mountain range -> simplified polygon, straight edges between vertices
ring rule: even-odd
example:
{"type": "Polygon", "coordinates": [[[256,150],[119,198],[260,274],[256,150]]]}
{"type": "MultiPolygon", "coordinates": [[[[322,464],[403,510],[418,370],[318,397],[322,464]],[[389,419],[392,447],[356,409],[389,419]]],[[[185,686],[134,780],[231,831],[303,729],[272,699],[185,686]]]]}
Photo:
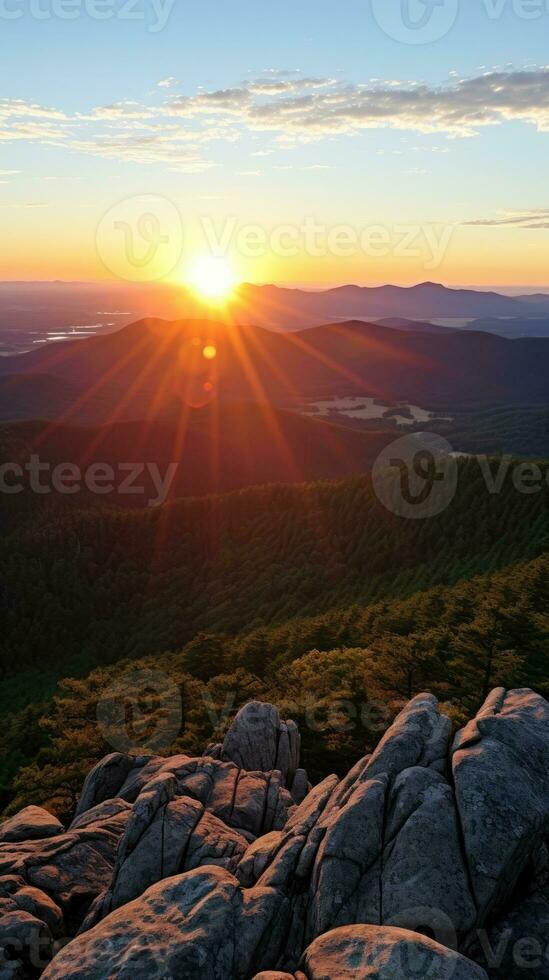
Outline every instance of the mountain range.
{"type": "MultiPolygon", "coordinates": [[[[409,288],[389,285],[375,287],[349,285],[323,290],[309,290],[268,285],[243,284],[238,287],[223,312],[233,322],[258,325],[280,330],[295,330],[336,320],[393,318],[398,317],[414,320],[427,320],[435,318],[493,318],[520,317],[526,320],[549,316],[549,294],[509,296],[492,291],[449,288],[437,283],[426,282],[409,288]]],[[[219,310],[209,310],[194,293],[179,283],[136,284],[113,282],[91,283],[5,283],[0,283],[0,333],[46,329],[96,325],[107,328],[144,317],[159,316],[169,319],[219,317],[219,310]]]]}
{"type": "Polygon", "coordinates": [[[506,339],[489,333],[460,331],[430,333],[403,331],[357,320],[282,334],[251,326],[199,320],[167,321],[146,318],[111,334],[45,346],[23,355],[0,359],[1,417],[5,419],[42,417],[59,419],[59,402],[69,402],[70,422],[84,423],[177,417],[183,403],[188,411],[215,403],[254,402],[294,411],[307,411],[312,400],[346,397],[372,397],[388,402],[407,402],[435,412],[494,405],[549,405],[549,339],[506,339]],[[11,412],[19,398],[20,411],[11,412]]]}

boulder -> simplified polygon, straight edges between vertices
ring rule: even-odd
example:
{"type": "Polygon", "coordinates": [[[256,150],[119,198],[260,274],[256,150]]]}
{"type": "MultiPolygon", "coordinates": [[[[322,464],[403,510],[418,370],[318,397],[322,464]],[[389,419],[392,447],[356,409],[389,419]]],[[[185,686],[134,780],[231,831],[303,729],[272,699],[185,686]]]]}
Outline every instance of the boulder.
{"type": "Polygon", "coordinates": [[[30,805],[22,810],[14,816],[0,823],[0,843],[10,843],[28,840],[43,839],[53,837],[63,833],[64,827],[58,819],[47,811],[39,807],[30,805]]]}
{"type": "Polygon", "coordinates": [[[247,771],[258,771],[269,772],[276,770],[281,773],[285,787],[292,792],[292,796],[296,803],[301,803],[308,790],[308,783],[305,771],[300,768],[300,758],[301,740],[297,725],[292,720],[282,721],[278,711],[273,705],[256,702],[250,702],[239,711],[228,731],[222,745],[210,746],[207,751],[212,757],[235,763],[238,767],[247,771]]]}
{"type": "Polygon", "coordinates": [[[541,697],[528,690],[505,691],[502,687],[491,694],[478,714],[455,738],[452,760],[456,802],[471,885],[481,925],[508,901],[532,854],[549,831],[549,795],[547,781],[549,766],[549,704],[541,697]]]}
{"type": "Polygon", "coordinates": [[[414,977],[423,980],[487,980],[487,974],[479,966],[457,953],[420,934],[400,929],[375,926],[359,925],[334,930],[316,940],[306,951],[300,967],[308,980],[407,980],[414,977]]]}
{"type": "Polygon", "coordinates": [[[428,930],[441,941],[452,945],[466,936],[476,923],[476,911],[461,850],[460,830],[450,781],[442,774],[449,749],[450,725],[438,712],[436,700],[429,695],[420,695],[400,714],[374,754],[360,761],[342,782],[333,776],[311,791],[280,833],[262,838],[248,849],[236,872],[244,887],[272,888],[289,897],[287,920],[281,929],[282,942],[270,966],[282,969],[295,968],[302,950],[318,936],[337,927],[359,923],[392,925],[414,930],[428,930]]]}
{"type": "MultiPolygon", "coordinates": [[[[91,770],[86,779],[76,810],[75,817],[78,817],[98,804],[116,797],[127,799],[120,791],[133,773],[140,770],[151,761],[152,756],[131,756],[116,752],[111,754],[104,758],[91,770]]],[[[158,764],[163,760],[159,759],[158,764]]]]}
{"type": "Polygon", "coordinates": [[[533,692],[497,690],[450,746],[450,723],[429,693],[414,698],[395,720],[374,753],[359,760],[342,780],[332,775],[310,790],[299,764],[299,743],[291,723],[282,722],[273,706],[253,704],[239,713],[224,743],[201,758],[108,756],[88,776],[77,815],[69,830],[49,839],[0,842],[0,910],[24,941],[4,965],[7,980],[29,976],[29,944],[39,938],[50,956],[61,933],[80,934],[55,955],[43,977],[92,980],[106,977],[219,980],[327,980],[354,977],[441,980],[523,980],[530,975],[549,980],[546,939],[549,929],[549,794],[548,789],[549,705],[533,692]]]}
{"type": "Polygon", "coordinates": [[[85,928],[89,928],[111,911],[135,899],[156,882],[204,865],[216,865],[234,871],[248,846],[248,840],[207,811],[201,803],[189,797],[176,796],[177,782],[174,776],[164,773],[148,784],[135,803],[123,835],[119,843],[113,878],[109,889],[94,906],[94,912],[86,919],[85,928]]]}
{"type": "Polygon", "coordinates": [[[121,980],[154,980],[197,977],[201,980],[226,980],[239,974],[234,973],[236,949],[241,939],[235,927],[242,907],[242,896],[235,878],[222,868],[209,868],[159,882],[138,899],[115,911],[91,930],[80,936],[60,951],[43,975],[43,980],[99,980],[111,977],[121,980]]]}
{"type": "MultiPolygon", "coordinates": [[[[128,770],[127,778],[117,789],[117,798],[133,805],[149,785],[164,777],[174,777],[174,796],[187,796],[200,802],[208,811],[251,841],[262,834],[283,827],[295,804],[290,794],[284,786],[280,772],[246,772],[233,763],[224,762],[207,757],[192,758],[182,755],[169,758],[152,757],[128,770]]],[[[95,783],[103,786],[106,781],[98,775],[103,766],[110,772],[113,756],[108,756],[95,770],[95,783]]],[[[87,803],[91,802],[92,795],[90,790],[83,795],[87,803]]],[[[116,771],[124,770],[117,761],[115,767],[116,771]]],[[[83,814],[87,811],[80,807],[78,812],[83,814]]]]}
{"type": "Polygon", "coordinates": [[[62,912],[49,896],[38,889],[26,885],[23,879],[17,876],[6,876],[0,880],[0,980],[5,980],[10,977],[27,977],[42,971],[51,959],[55,948],[55,939],[64,936],[65,930],[62,912]]]}
{"type": "Polygon", "coordinates": [[[0,914],[19,910],[24,911],[45,923],[53,936],[57,938],[64,936],[64,924],[62,911],[49,896],[39,889],[27,885],[22,877],[15,876],[7,876],[0,879],[0,914]]]}
{"type": "Polygon", "coordinates": [[[63,912],[72,928],[80,924],[91,903],[105,888],[105,883],[110,881],[114,867],[117,846],[129,814],[129,807],[84,826],[50,839],[0,844],[0,877],[14,875],[24,880],[26,884],[47,894],[63,912]]]}
{"type": "Polygon", "coordinates": [[[5,972],[7,976],[21,976],[36,975],[36,971],[41,971],[51,960],[53,953],[53,937],[45,923],[31,914],[21,909],[3,911],[0,920],[0,978],[5,972]]]}
{"type": "Polygon", "coordinates": [[[295,980],[295,974],[284,973],[277,971],[263,971],[260,973],[256,974],[253,980],[295,980]]]}

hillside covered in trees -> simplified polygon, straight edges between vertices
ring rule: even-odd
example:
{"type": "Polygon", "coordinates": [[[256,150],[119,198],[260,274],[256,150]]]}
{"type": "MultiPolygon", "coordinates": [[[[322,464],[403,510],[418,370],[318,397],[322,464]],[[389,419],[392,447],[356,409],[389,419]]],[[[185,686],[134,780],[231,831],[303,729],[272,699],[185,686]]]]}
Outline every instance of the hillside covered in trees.
{"type": "MultiPolygon", "coordinates": [[[[547,493],[518,494],[507,471],[499,493],[490,493],[477,460],[461,460],[457,496],[443,514],[425,521],[404,520],[389,513],[377,500],[369,476],[336,482],[255,488],[219,497],[183,500],[155,511],[126,512],[97,507],[83,510],[51,506],[16,523],[0,545],[2,576],[1,698],[2,736],[1,807],[41,801],[59,812],[67,811],[87,769],[112,746],[97,722],[97,706],[110,688],[131,673],[160,672],[169,691],[181,699],[181,722],[166,751],[192,751],[222,733],[241,703],[257,697],[274,703],[301,723],[307,767],[316,779],[328,771],[345,771],[390,722],[401,703],[425,688],[435,691],[457,722],[476,709],[492,686],[528,684],[543,693],[549,690],[547,667],[549,574],[547,493]]],[[[156,683],[143,696],[162,712],[162,692],[156,683]]],[[[136,744],[148,745],[142,732],[136,744]]],[[[495,475],[502,461],[492,460],[495,475]]]]}

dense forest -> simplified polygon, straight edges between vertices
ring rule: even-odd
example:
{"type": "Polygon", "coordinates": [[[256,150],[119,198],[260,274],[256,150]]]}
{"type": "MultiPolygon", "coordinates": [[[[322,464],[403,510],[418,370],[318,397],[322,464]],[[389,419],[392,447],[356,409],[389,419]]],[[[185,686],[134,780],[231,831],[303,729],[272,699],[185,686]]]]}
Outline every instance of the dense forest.
{"type": "Polygon", "coordinates": [[[407,598],[351,606],[234,637],[200,633],[179,651],[125,661],[92,671],[87,678],[62,681],[53,700],[30,705],[5,718],[1,742],[4,760],[2,796],[9,813],[31,802],[43,803],[62,815],[71,810],[87,770],[103,755],[122,746],[129,736],[138,752],[156,748],[162,754],[199,753],[204,743],[221,738],[238,708],[253,697],[271,701],[300,723],[306,763],[314,780],[332,771],[343,772],[375,744],[404,702],[427,687],[437,694],[457,724],[476,711],[494,685],[530,685],[549,695],[547,655],[549,636],[549,554],[528,562],[517,564],[495,574],[416,593],[407,598]],[[108,708],[112,699],[126,705],[121,714],[108,708]],[[170,712],[176,711],[176,726],[170,727],[170,712]],[[145,726],[132,724],[143,713],[145,726]]]}
{"type": "MultiPolygon", "coordinates": [[[[477,707],[488,689],[498,683],[530,685],[548,691],[546,659],[549,628],[549,556],[548,493],[518,494],[507,470],[499,493],[490,493],[476,459],[461,460],[457,496],[443,514],[425,521],[405,520],[388,513],[377,500],[369,477],[302,485],[258,487],[218,497],[182,500],[155,511],[127,512],[98,507],[83,510],[49,505],[14,523],[0,545],[2,638],[0,648],[2,737],[1,806],[10,809],[41,800],[62,814],[68,810],[87,769],[114,744],[97,723],[97,707],[117,681],[131,702],[131,685],[122,679],[136,671],[154,681],[144,700],[162,713],[175,692],[183,715],[162,751],[195,751],[208,740],[218,739],[239,705],[253,697],[267,698],[301,723],[306,764],[314,779],[328,771],[345,771],[378,737],[402,702],[425,687],[437,692],[457,722],[477,707]]],[[[155,709],[134,743],[144,749],[154,744],[155,709]]],[[[491,461],[494,475],[501,462],[491,461]]]]}

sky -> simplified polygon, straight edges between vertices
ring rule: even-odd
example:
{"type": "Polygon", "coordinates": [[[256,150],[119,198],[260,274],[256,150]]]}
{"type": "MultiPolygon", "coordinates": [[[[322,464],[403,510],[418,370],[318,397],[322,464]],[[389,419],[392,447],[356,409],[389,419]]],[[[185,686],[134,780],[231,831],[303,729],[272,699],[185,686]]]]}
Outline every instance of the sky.
{"type": "Polygon", "coordinates": [[[0,279],[92,280],[109,278],[186,281],[197,259],[210,254],[227,263],[238,280],[303,285],[410,283],[432,280],[454,285],[549,287],[549,209],[547,172],[549,157],[549,0],[279,0],[275,3],[235,0],[0,0],[0,279]]]}

